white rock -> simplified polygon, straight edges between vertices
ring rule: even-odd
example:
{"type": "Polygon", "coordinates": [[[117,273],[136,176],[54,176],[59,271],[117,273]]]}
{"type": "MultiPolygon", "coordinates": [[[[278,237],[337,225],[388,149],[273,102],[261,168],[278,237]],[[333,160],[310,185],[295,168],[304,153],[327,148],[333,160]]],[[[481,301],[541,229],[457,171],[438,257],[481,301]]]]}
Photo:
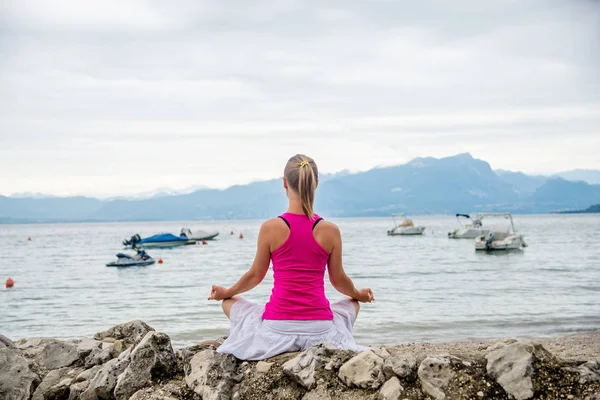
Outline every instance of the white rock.
{"type": "Polygon", "coordinates": [[[122,340],[126,346],[134,345],[141,341],[147,333],[155,329],[140,320],[134,320],[123,324],[115,326],[106,331],[97,333],[94,335],[94,339],[102,341],[108,338],[122,340]]]}
{"type": "Polygon", "coordinates": [[[31,371],[29,367],[29,361],[21,355],[19,350],[7,347],[0,348],[0,399],[21,400],[29,400],[33,394],[33,390],[40,382],[38,375],[31,371]]]}
{"type": "Polygon", "coordinates": [[[342,365],[339,371],[338,376],[347,386],[351,387],[376,389],[380,387],[385,380],[383,369],[383,359],[371,351],[363,351],[342,365]]]}
{"type": "Polygon", "coordinates": [[[273,363],[263,361],[259,361],[256,365],[256,372],[261,373],[267,373],[271,368],[273,364],[273,363]]]}
{"type": "Polygon", "coordinates": [[[418,367],[416,358],[411,353],[402,353],[404,354],[393,355],[387,358],[384,363],[383,369],[387,379],[395,375],[402,379],[410,382],[416,378],[417,367],[418,367]]]}
{"type": "Polygon", "coordinates": [[[0,334],[0,349],[5,348],[15,349],[17,348],[15,344],[8,338],[7,337],[0,334]]]}
{"type": "Polygon", "coordinates": [[[284,373],[291,377],[298,383],[307,389],[311,390],[316,387],[315,373],[317,362],[323,360],[329,355],[333,354],[336,350],[336,348],[328,344],[324,343],[318,345],[312,346],[284,364],[283,369],[284,373]]]}
{"type": "Polygon", "coordinates": [[[333,399],[331,397],[324,386],[318,385],[315,389],[308,392],[302,397],[302,400],[329,400],[333,399]]]}
{"type": "Polygon", "coordinates": [[[420,364],[418,371],[418,375],[423,392],[424,392],[437,400],[444,400],[446,397],[444,390],[450,381],[455,375],[454,371],[452,369],[452,362],[457,358],[450,356],[438,356],[434,357],[428,357],[420,364]]]}
{"type": "Polygon", "coordinates": [[[600,382],[600,365],[598,362],[590,361],[581,365],[575,369],[580,375],[580,380],[579,382],[583,384],[587,383],[596,382],[600,382]]]}
{"type": "Polygon", "coordinates": [[[50,388],[59,383],[68,372],[69,368],[65,367],[66,368],[62,368],[50,371],[44,378],[33,394],[32,400],[44,400],[46,394],[50,388]]]}
{"type": "Polygon", "coordinates": [[[78,348],[74,345],[60,341],[53,341],[53,342],[46,344],[36,358],[37,362],[46,369],[51,370],[70,366],[80,360],[80,354],[78,348]]]}
{"type": "Polygon", "coordinates": [[[401,394],[404,390],[398,378],[394,376],[387,381],[385,383],[379,391],[377,399],[380,400],[397,400],[400,398],[401,394]]]}
{"type": "Polygon", "coordinates": [[[177,362],[171,344],[170,339],[166,334],[150,330],[138,345],[131,351],[129,364],[122,374],[118,378],[114,393],[117,400],[127,400],[136,392],[152,384],[153,380],[166,378],[176,373],[177,362]]]}
{"type": "Polygon", "coordinates": [[[378,356],[385,360],[389,357],[390,357],[390,354],[385,347],[371,347],[369,350],[378,356]]]}
{"type": "Polygon", "coordinates": [[[91,380],[86,390],[81,395],[81,400],[109,399],[113,397],[113,391],[116,386],[118,377],[124,372],[130,362],[129,358],[125,358],[113,359],[104,364],[95,376],[91,380]]]}
{"type": "Polygon", "coordinates": [[[234,384],[233,376],[236,368],[236,361],[234,357],[228,354],[222,354],[210,349],[206,349],[200,351],[194,355],[185,367],[185,380],[188,387],[200,396],[204,400],[223,400],[231,397],[234,384]]]}
{"type": "Polygon", "coordinates": [[[498,382],[506,392],[517,400],[524,400],[534,396],[532,378],[534,371],[533,364],[536,358],[541,359],[546,359],[552,357],[545,349],[539,345],[528,344],[517,342],[499,348],[491,352],[486,355],[487,363],[487,373],[498,382]]]}

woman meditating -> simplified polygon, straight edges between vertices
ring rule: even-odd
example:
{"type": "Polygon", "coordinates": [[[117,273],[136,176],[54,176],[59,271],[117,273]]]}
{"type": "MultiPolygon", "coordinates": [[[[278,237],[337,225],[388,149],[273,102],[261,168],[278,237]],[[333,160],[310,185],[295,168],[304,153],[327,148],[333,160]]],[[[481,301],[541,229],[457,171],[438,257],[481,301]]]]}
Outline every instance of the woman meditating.
{"type": "Polygon", "coordinates": [[[289,200],[289,210],[279,217],[266,221],[260,228],[256,255],[252,266],[230,289],[213,285],[209,300],[223,300],[222,309],[230,320],[230,335],[216,351],[231,354],[242,360],[259,360],[269,358],[281,353],[304,350],[314,344],[326,342],[339,348],[359,350],[364,348],[356,344],[352,335],[352,328],[359,310],[359,302],[371,302],[375,299],[370,288],[357,290],[352,281],[345,273],[342,263],[342,242],[339,228],[334,224],[324,220],[314,213],[313,208],[315,193],[318,183],[318,170],[314,160],[303,155],[295,155],[285,165],[283,184],[289,200]],[[273,266],[274,284],[269,302],[263,306],[236,296],[255,288],[264,278],[272,261],[273,266]],[[326,266],[330,281],[334,288],[347,297],[331,305],[325,295],[324,277],[326,266]]]}

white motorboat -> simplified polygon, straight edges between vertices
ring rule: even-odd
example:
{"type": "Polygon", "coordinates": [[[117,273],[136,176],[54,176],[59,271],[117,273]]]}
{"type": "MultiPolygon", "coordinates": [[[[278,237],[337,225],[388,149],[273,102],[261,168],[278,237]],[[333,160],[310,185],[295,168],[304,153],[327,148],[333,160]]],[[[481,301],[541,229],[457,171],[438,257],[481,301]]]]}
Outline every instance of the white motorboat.
{"type": "Polygon", "coordinates": [[[484,229],[482,224],[481,215],[478,214],[475,218],[471,218],[470,215],[464,214],[456,214],[456,217],[461,227],[454,230],[448,233],[448,238],[459,239],[473,239],[483,235],[486,235],[489,231],[489,229],[484,229]],[[460,217],[471,219],[472,222],[469,224],[462,224],[460,217]]]}
{"type": "Polygon", "coordinates": [[[181,229],[180,237],[186,237],[190,240],[195,242],[199,241],[208,240],[213,240],[219,235],[219,231],[214,230],[209,231],[197,230],[192,231],[189,227],[185,227],[181,229]]]}
{"type": "Polygon", "coordinates": [[[477,214],[481,218],[489,216],[498,217],[503,217],[510,220],[510,224],[496,225],[489,228],[489,232],[487,234],[479,236],[475,239],[475,251],[482,251],[490,252],[497,251],[509,251],[520,250],[527,246],[522,235],[517,232],[514,226],[514,222],[511,213],[488,213],[486,214],[477,214]]]}
{"type": "Polygon", "coordinates": [[[107,267],[124,267],[145,266],[154,264],[155,260],[151,257],[142,249],[141,250],[137,250],[137,254],[132,256],[127,254],[120,253],[116,254],[117,258],[117,261],[111,262],[106,264],[107,267]]]}
{"type": "Polygon", "coordinates": [[[405,235],[403,236],[418,235],[422,235],[426,228],[423,226],[415,226],[412,220],[408,218],[403,214],[392,214],[392,218],[394,222],[394,227],[386,232],[390,236],[398,236],[405,235]],[[396,223],[396,217],[402,217],[400,224],[396,223]]]}

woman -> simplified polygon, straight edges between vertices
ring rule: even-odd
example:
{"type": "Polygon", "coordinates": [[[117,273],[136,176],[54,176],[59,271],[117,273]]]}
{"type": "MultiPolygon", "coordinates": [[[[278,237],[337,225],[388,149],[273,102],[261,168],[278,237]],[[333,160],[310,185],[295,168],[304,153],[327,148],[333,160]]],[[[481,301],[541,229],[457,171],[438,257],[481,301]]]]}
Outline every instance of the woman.
{"type": "Polygon", "coordinates": [[[223,300],[222,309],[230,320],[230,335],[216,351],[231,354],[241,360],[257,360],[269,358],[281,353],[304,350],[314,344],[326,342],[340,348],[355,350],[364,349],[355,343],[352,334],[352,327],[359,310],[359,302],[371,302],[375,299],[370,288],[357,290],[352,281],[345,273],[342,264],[342,241],[339,229],[335,224],[325,221],[313,212],[314,195],[318,184],[318,169],[313,159],[299,154],[289,159],[284,170],[283,184],[289,200],[288,212],[279,217],[266,221],[260,228],[256,255],[252,267],[230,289],[213,285],[209,300],[223,300]],[[256,287],[265,277],[272,260],[274,275],[274,285],[269,302],[264,307],[236,296],[256,287]],[[325,296],[324,277],[326,265],[331,285],[347,298],[331,305],[325,296]]]}

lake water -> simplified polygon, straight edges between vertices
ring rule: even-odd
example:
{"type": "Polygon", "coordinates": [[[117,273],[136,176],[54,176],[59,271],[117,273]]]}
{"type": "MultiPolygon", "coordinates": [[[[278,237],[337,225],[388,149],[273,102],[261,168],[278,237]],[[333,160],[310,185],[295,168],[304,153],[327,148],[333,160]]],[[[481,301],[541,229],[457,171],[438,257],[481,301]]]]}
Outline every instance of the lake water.
{"type": "MultiPolygon", "coordinates": [[[[415,224],[428,226],[423,237],[388,237],[385,232],[391,225],[391,219],[335,219],[342,231],[344,242],[344,266],[358,287],[372,287],[377,301],[363,306],[354,330],[359,343],[370,345],[430,341],[434,342],[505,337],[549,336],[600,329],[600,215],[551,215],[533,216],[515,215],[517,231],[524,234],[529,247],[518,253],[492,255],[475,253],[472,240],[450,240],[445,235],[458,224],[452,216],[414,217],[415,224]]],[[[121,241],[135,233],[145,236],[160,232],[178,233],[183,224],[175,222],[29,225],[0,225],[0,278],[3,282],[10,276],[16,281],[13,289],[0,288],[0,333],[13,339],[41,336],[64,338],[86,336],[132,319],[142,319],[157,329],[170,335],[176,347],[228,334],[228,322],[221,312],[219,303],[207,301],[211,283],[230,286],[252,263],[260,221],[215,221],[189,225],[220,229],[219,239],[204,245],[147,251],[156,259],[162,258],[164,263],[146,267],[119,269],[104,267],[122,250],[121,241]],[[241,231],[246,238],[237,238],[241,231]]],[[[270,272],[263,283],[244,296],[262,302],[267,300],[272,284],[270,272]]],[[[327,293],[332,300],[338,296],[327,281],[327,293]]]]}

